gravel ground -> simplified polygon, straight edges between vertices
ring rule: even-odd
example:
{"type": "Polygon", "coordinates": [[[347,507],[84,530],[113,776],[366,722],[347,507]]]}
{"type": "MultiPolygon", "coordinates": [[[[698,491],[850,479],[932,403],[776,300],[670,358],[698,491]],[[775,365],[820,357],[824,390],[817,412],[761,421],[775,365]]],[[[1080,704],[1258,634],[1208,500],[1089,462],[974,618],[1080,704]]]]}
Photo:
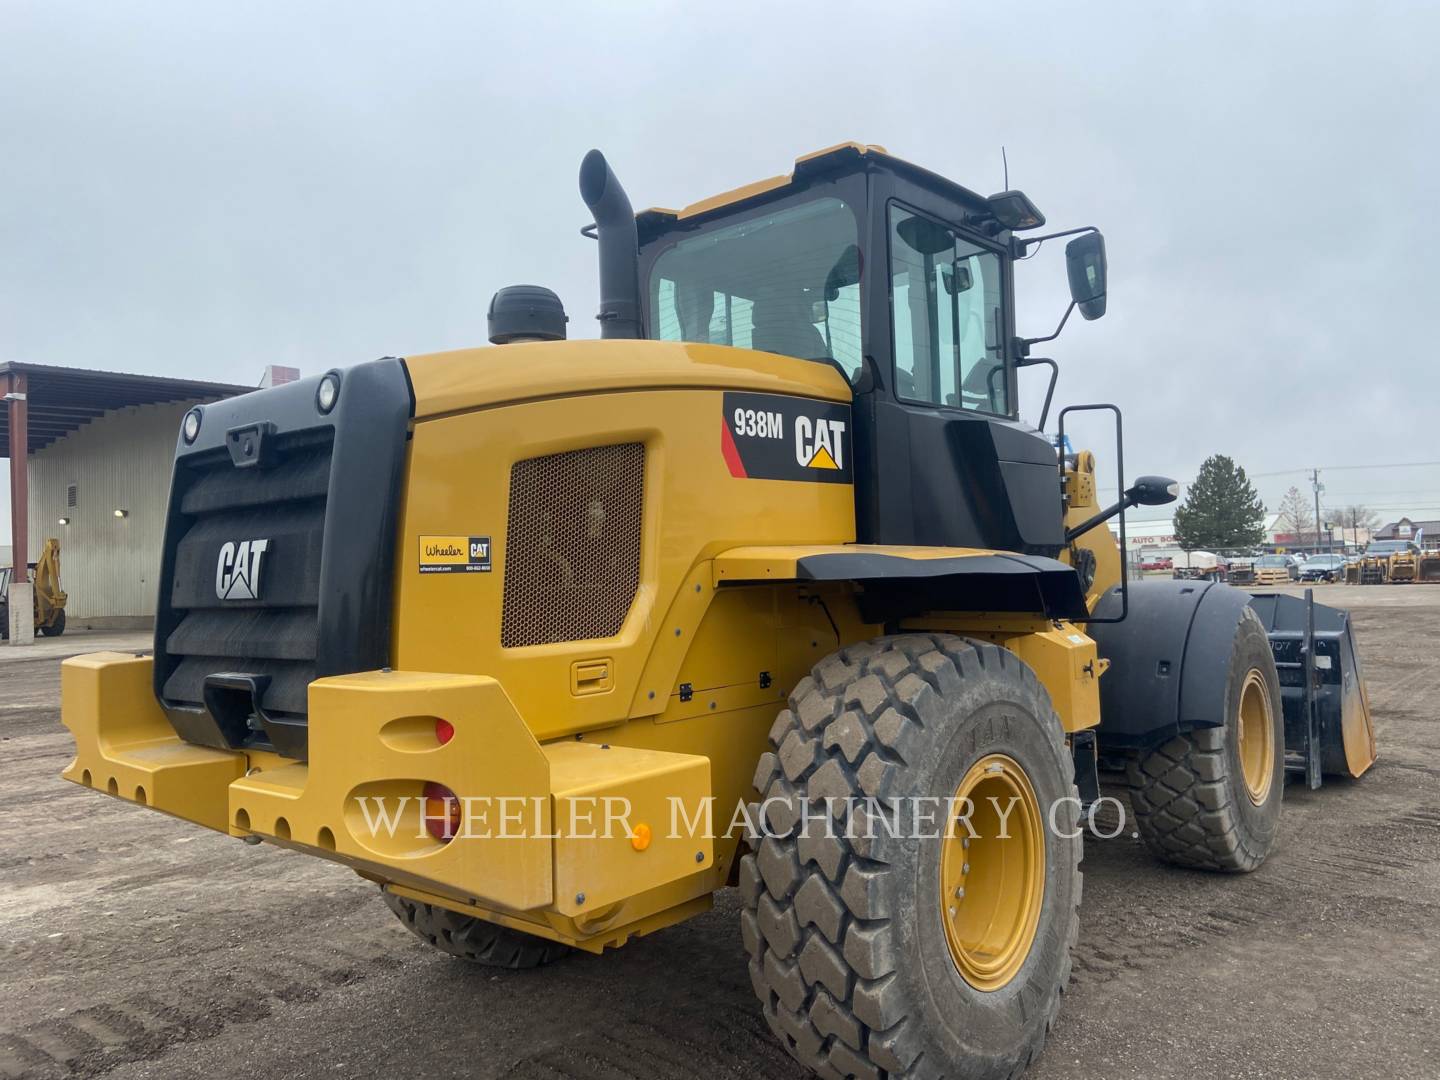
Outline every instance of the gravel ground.
{"type": "MultiPolygon", "coordinates": [[[[264,846],[252,847],[66,784],[56,775],[69,759],[71,740],[59,724],[57,656],[102,644],[83,635],[47,643],[40,655],[0,646],[0,1076],[1,1077],[213,1078],[399,1075],[497,1077],[801,1077],[760,1020],[746,973],[734,893],[721,894],[713,912],[602,957],[576,956],[540,972],[498,974],[465,966],[425,947],[399,926],[368,885],[342,867],[264,846]]],[[[1380,761],[1362,781],[1331,783],[1314,793],[1289,785],[1279,845],[1260,872],[1224,878],[1154,864],[1128,832],[1111,841],[1087,841],[1081,936],[1073,979],[1056,1032],[1030,1078],[1349,1077],[1432,1078],[1440,1074],[1440,846],[1440,587],[1329,587],[1318,590],[1321,600],[1352,608],[1376,715],[1380,761]]]]}

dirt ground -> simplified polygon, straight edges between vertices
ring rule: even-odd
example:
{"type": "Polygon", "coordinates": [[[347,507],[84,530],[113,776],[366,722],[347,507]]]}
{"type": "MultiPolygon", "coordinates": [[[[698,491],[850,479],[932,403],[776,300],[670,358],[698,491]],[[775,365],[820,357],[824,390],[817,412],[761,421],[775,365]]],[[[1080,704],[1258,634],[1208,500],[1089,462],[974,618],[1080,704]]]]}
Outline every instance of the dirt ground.
{"type": "MultiPolygon", "coordinates": [[[[368,884],[339,866],[264,846],[255,847],[68,785],[56,776],[70,757],[70,738],[58,722],[58,654],[117,644],[68,636],[36,653],[0,647],[0,1077],[214,1078],[402,1075],[540,1078],[801,1077],[760,1019],[747,976],[733,891],[720,897],[713,912],[602,957],[576,956],[540,972],[498,974],[448,959],[403,931],[368,884]]],[[[1247,877],[1222,877],[1161,867],[1128,835],[1086,843],[1081,938],[1062,1016],[1032,1079],[1368,1076],[1434,1078],[1440,1070],[1440,587],[1330,587],[1317,590],[1321,600],[1352,608],[1376,717],[1381,759],[1363,780],[1310,791],[1288,786],[1280,842],[1265,866],[1247,877]]]]}

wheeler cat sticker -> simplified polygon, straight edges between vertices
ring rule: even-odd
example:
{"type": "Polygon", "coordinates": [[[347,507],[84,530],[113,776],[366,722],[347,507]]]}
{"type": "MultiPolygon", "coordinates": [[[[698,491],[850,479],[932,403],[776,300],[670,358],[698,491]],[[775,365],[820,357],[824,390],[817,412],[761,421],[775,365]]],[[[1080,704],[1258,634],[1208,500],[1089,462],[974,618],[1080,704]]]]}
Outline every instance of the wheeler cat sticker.
{"type": "Polygon", "coordinates": [[[492,568],[491,553],[491,540],[489,536],[422,535],[420,539],[419,568],[420,573],[490,572],[492,568]]]}
{"type": "Polygon", "coordinates": [[[745,478],[853,484],[851,409],[849,405],[781,395],[735,392],[724,393],[720,449],[732,476],[745,478]]]}

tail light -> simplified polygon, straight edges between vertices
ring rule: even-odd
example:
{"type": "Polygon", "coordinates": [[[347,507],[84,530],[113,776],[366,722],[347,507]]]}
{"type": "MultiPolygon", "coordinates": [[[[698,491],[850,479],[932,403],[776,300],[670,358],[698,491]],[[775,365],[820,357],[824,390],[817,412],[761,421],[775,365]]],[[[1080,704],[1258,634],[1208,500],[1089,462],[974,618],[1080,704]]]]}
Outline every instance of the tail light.
{"type": "Polygon", "coordinates": [[[438,842],[447,843],[461,831],[463,809],[459,797],[444,785],[428,781],[423,788],[424,821],[427,830],[438,842]]]}

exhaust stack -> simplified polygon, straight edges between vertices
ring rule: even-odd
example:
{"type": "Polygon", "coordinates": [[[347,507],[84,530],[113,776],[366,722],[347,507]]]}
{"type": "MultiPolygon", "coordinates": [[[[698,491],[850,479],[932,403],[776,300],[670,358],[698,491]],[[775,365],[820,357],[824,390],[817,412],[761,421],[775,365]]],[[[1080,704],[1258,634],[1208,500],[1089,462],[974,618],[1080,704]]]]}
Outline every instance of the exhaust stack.
{"type": "Polygon", "coordinates": [[[579,175],[580,190],[582,197],[594,216],[599,247],[600,310],[597,317],[601,324],[601,338],[642,338],[638,273],[638,232],[632,205],[601,152],[593,148],[583,159],[579,175]]]}

